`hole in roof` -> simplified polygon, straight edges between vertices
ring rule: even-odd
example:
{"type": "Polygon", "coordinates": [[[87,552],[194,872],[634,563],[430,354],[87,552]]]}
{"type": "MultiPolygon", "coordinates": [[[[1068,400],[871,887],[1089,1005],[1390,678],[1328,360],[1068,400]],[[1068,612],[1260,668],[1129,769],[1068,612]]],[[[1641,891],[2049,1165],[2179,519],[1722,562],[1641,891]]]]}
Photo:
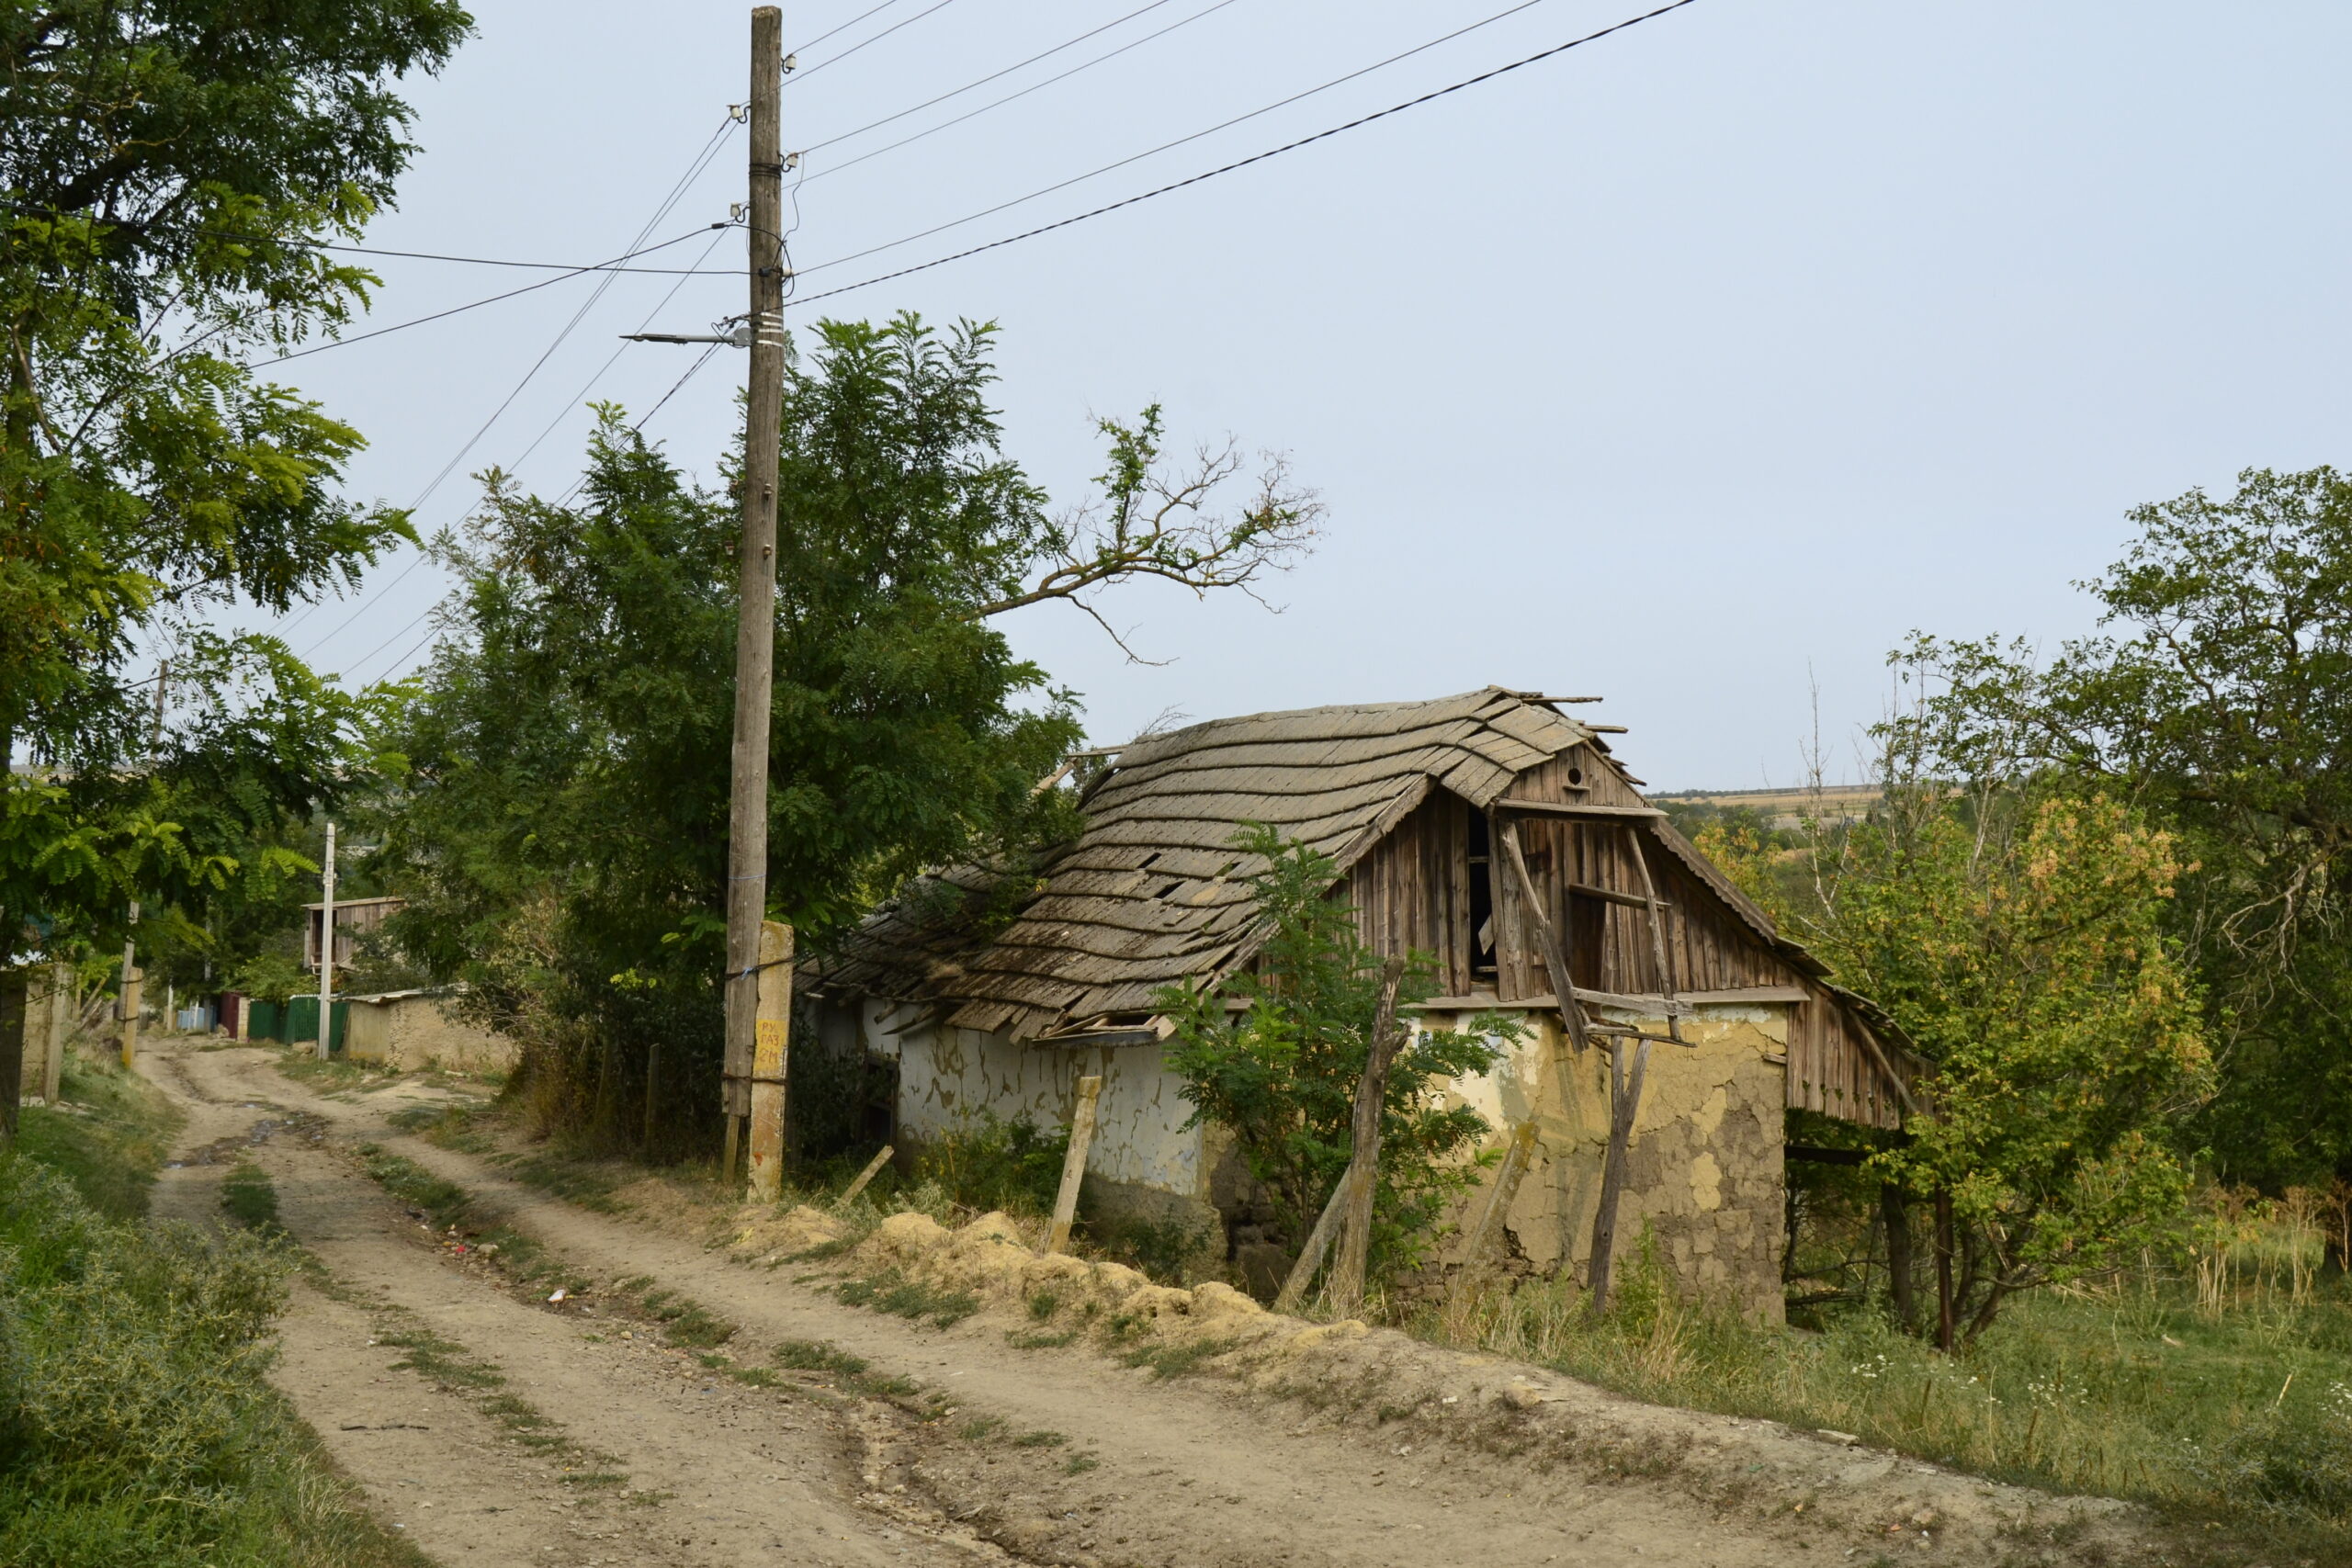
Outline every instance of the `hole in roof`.
{"type": "Polygon", "coordinates": [[[1155,897],[1160,898],[1167,898],[1184,884],[1180,879],[1170,882],[1159,889],[1155,897]]]}
{"type": "Polygon", "coordinates": [[[1137,870],[1147,870],[1153,866],[1161,857],[1162,852],[1154,852],[1144,859],[1138,865],[1137,870]]]}

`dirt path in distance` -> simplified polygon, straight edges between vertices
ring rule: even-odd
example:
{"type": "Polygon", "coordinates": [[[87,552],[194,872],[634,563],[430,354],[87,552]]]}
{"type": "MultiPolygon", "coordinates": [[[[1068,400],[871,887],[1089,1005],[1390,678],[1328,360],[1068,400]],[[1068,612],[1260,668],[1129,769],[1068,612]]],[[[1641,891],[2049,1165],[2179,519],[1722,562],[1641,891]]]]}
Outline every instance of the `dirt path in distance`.
{"type": "MultiPolygon", "coordinates": [[[[1675,1477],[1608,1476],[1502,1451],[1267,1400],[1216,1377],[1163,1380],[1081,1348],[1013,1349],[1003,1321],[979,1316],[943,1330],[843,1304],[786,1270],[751,1269],[686,1236],[582,1210],[525,1187],[493,1164],[390,1131],[388,1095],[350,1103],[313,1094],[277,1074],[263,1050],[155,1053],[150,1072],[189,1108],[191,1141],[245,1117],[316,1117],[326,1143],[273,1136],[251,1151],[277,1182],[283,1223],[334,1275],[337,1297],[307,1291],[288,1321],[284,1387],[381,1507],[444,1563],[1067,1563],[1124,1568],[1430,1568],[1460,1563],[1771,1568],[1792,1564],[2060,1562],[2076,1559],[1984,1528],[1922,1530],[1701,1498],[1675,1477]],[[585,1296],[554,1308],[458,1263],[334,1146],[369,1138],[490,1202],[590,1284],[585,1296]],[[738,1326],[726,1349],[743,1366],[764,1364],[779,1341],[823,1341],[922,1391],[896,1401],[746,1386],[709,1375],[695,1356],[616,1337],[615,1286],[648,1275],[738,1326]],[[475,1401],[441,1392],[368,1343],[390,1311],[497,1365],[507,1387],[628,1480],[593,1495],[570,1489],[492,1429],[475,1401]]],[[[1928,1475],[1951,1493],[1961,1477],[1771,1429],[1753,1441],[1819,1452],[1819,1472],[1907,1519],[1906,1486],[1928,1475]]],[[[1655,1418],[1723,1445],[1770,1426],[1657,1410],[1655,1418]]]]}

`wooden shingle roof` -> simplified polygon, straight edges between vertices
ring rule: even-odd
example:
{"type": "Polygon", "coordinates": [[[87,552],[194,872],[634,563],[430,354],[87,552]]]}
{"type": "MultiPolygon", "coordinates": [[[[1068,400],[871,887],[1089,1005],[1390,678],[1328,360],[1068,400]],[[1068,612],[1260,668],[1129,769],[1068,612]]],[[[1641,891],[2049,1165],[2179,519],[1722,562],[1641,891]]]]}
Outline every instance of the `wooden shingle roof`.
{"type": "Polygon", "coordinates": [[[1248,959],[1260,939],[1246,879],[1263,864],[1233,846],[1238,823],[1263,822],[1334,857],[1341,873],[1439,786],[1483,809],[1522,772],[1594,737],[1590,730],[1526,694],[1494,687],[1426,702],[1322,707],[1212,721],[1136,742],[1124,750],[1081,799],[1087,828],[1016,894],[1002,873],[961,870],[925,879],[864,925],[835,954],[805,966],[806,983],[821,991],[937,1003],[948,1024],[1032,1038],[1098,1029],[1146,1014],[1160,987],[1222,976],[1248,959]],[[977,916],[991,900],[1011,897],[1019,910],[993,937],[977,934],[977,916]]]}

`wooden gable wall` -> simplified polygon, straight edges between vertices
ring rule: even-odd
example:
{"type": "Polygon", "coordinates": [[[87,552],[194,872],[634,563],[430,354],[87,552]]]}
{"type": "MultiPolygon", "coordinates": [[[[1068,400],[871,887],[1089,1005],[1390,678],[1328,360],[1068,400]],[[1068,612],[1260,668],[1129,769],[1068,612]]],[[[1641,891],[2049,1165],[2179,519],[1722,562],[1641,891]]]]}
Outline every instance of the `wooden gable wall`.
{"type": "MultiPolygon", "coordinates": [[[[1418,950],[1435,955],[1442,996],[1491,995],[1505,1003],[1551,998],[1552,988],[1516,880],[1505,864],[1481,865],[1490,846],[1488,818],[1441,787],[1359,859],[1335,894],[1353,905],[1367,945],[1384,954],[1418,950]],[[1477,928],[1491,912],[1494,916],[1491,965],[1480,964],[1473,950],[1477,928]]],[[[1901,1113],[1883,1052],[1862,1021],[1817,978],[1788,959],[1688,867],[1643,832],[1650,874],[1663,904],[1672,988],[1679,995],[1781,988],[1792,1003],[1787,1103],[1871,1125],[1899,1127],[1901,1113]]],[[[1657,995],[1661,987],[1645,910],[1578,893],[1583,886],[1638,897],[1644,892],[1634,829],[1613,822],[1576,822],[1517,816],[1530,872],[1579,988],[1631,996],[1657,995]]],[[[1586,745],[1525,771],[1505,792],[1503,799],[1636,807],[1646,805],[1612,762],[1586,745]]]]}

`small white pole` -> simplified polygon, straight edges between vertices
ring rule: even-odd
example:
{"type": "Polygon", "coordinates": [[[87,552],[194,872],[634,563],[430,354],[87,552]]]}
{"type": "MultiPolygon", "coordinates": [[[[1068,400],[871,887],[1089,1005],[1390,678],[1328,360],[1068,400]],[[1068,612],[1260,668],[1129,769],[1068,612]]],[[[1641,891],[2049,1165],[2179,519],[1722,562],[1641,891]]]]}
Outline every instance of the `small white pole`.
{"type": "Polygon", "coordinates": [[[322,863],[322,902],[320,955],[319,1018],[316,1056],[323,1061],[331,1055],[332,1013],[334,954],[334,901],[336,869],[336,826],[331,818],[326,824],[325,847],[322,863]]]}

